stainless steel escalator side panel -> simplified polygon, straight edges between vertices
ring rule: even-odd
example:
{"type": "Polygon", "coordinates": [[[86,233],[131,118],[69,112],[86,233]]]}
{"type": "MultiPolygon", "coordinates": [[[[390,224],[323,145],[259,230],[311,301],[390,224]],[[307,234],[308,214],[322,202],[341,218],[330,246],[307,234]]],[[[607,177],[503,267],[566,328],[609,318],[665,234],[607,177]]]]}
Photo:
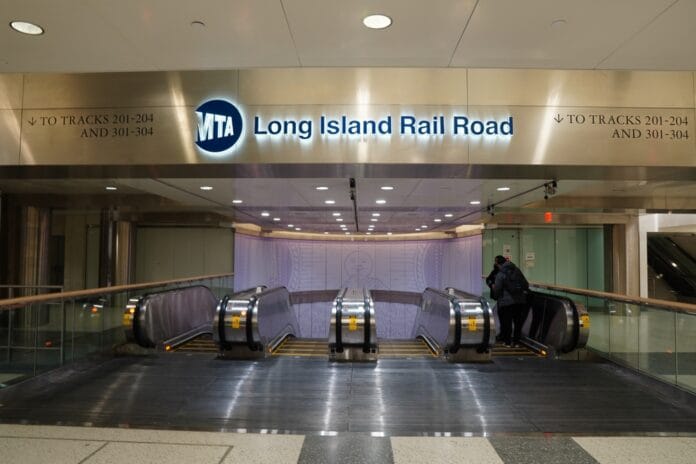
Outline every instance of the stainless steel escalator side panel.
{"type": "Polygon", "coordinates": [[[340,291],[332,305],[332,310],[330,319],[329,344],[330,359],[338,361],[377,361],[378,348],[374,302],[368,289],[347,288],[340,291]]]}
{"type": "Polygon", "coordinates": [[[427,288],[423,293],[421,305],[418,310],[412,334],[412,338],[424,338],[428,344],[436,350],[438,355],[442,355],[448,347],[453,346],[455,342],[456,323],[455,310],[454,304],[450,296],[445,293],[435,289],[427,288]]]}

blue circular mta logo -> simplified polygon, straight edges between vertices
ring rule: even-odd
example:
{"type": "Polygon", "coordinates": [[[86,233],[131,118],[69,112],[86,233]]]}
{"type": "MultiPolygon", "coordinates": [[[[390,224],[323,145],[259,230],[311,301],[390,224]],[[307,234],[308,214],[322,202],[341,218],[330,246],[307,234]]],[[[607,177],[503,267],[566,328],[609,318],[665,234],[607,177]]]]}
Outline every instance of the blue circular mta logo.
{"type": "Polygon", "coordinates": [[[219,154],[224,152],[234,146],[241,137],[243,130],[243,120],[240,111],[231,103],[225,100],[217,99],[206,101],[196,109],[196,114],[198,123],[196,133],[196,145],[203,151],[213,154],[219,154]]]}

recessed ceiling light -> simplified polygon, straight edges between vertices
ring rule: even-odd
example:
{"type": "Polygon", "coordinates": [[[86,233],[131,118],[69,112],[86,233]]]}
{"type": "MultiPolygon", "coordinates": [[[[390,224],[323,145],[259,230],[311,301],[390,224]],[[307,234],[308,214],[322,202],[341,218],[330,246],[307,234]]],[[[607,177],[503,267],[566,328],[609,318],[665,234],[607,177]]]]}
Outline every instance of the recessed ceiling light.
{"type": "Polygon", "coordinates": [[[113,186],[106,186],[105,189],[109,191],[113,191],[117,190],[117,187],[113,186]]]}
{"type": "Polygon", "coordinates": [[[336,218],[336,221],[341,222],[344,220],[341,218],[336,218]]]}
{"type": "Polygon", "coordinates": [[[473,205],[480,205],[481,203],[482,202],[478,201],[474,200],[476,201],[470,201],[470,204],[473,205]]]}
{"type": "Polygon", "coordinates": [[[561,18],[553,20],[550,24],[553,29],[560,29],[567,25],[567,21],[564,19],[561,18]]]}
{"type": "Polygon", "coordinates": [[[341,215],[341,213],[339,212],[334,212],[331,214],[335,217],[340,217],[341,215]]]}
{"type": "Polygon", "coordinates": [[[452,213],[443,214],[445,215],[443,216],[448,218],[453,217],[453,214],[452,213]]]}
{"type": "Polygon", "coordinates": [[[381,214],[379,213],[372,213],[372,216],[375,217],[380,217],[381,214]]]}
{"type": "Polygon", "coordinates": [[[326,186],[318,186],[314,188],[317,190],[322,191],[328,190],[328,187],[326,186]]]}
{"type": "Polygon", "coordinates": [[[371,218],[370,221],[373,222],[378,222],[378,219],[376,218],[371,218]]]}
{"type": "Polygon", "coordinates": [[[239,199],[236,199],[232,200],[232,203],[235,204],[239,204],[243,203],[243,201],[239,199]]]}
{"type": "Polygon", "coordinates": [[[421,231],[421,229],[420,228],[416,228],[415,231],[421,231]]]}
{"type": "Polygon", "coordinates": [[[327,204],[331,205],[335,204],[335,200],[325,200],[324,203],[327,204]]]}
{"type": "Polygon", "coordinates": [[[377,201],[376,199],[376,204],[386,204],[386,200],[382,199],[378,199],[377,201]]]}
{"type": "Polygon", "coordinates": [[[267,217],[271,214],[265,211],[264,210],[261,214],[261,216],[266,217],[267,217]]]}
{"type": "Polygon", "coordinates": [[[302,229],[298,227],[296,227],[295,230],[297,231],[301,231],[302,229]]]}
{"type": "Polygon", "coordinates": [[[440,222],[443,220],[439,218],[435,218],[434,221],[435,222],[439,223],[440,222]]]}
{"type": "Polygon", "coordinates": [[[279,221],[282,219],[278,217],[274,217],[273,220],[274,221],[279,221]]]}
{"type": "Polygon", "coordinates": [[[42,27],[32,23],[24,21],[13,21],[9,24],[11,28],[18,32],[29,35],[40,35],[44,33],[44,29],[42,27]]]}
{"type": "Polygon", "coordinates": [[[345,235],[350,235],[350,232],[345,232],[345,235]]]}
{"type": "Polygon", "coordinates": [[[363,19],[363,24],[367,27],[371,29],[384,29],[390,26],[392,22],[391,18],[385,15],[379,14],[375,14],[367,16],[363,19]]]}
{"type": "Polygon", "coordinates": [[[213,187],[211,186],[204,185],[206,186],[201,186],[200,189],[206,191],[214,190],[213,189],[213,187]]]}
{"type": "Polygon", "coordinates": [[[371,235],[371,232],[367,232],[366,235],[371,235]]]}
{"type": "Polygon", "coordinates": [[[394,190],[394,187],[392,186],[381,186],[381,190],[388,191],[394,190]]]}
{"type": "Polygon", "coordinates": [[[290,228],[293,228],[295,226],[292,224],[288,224],[289,229],[290,228]]]}
{"type": "Polygon", "coordinates": [[[429,227],[426,225],[422,225],[421,227],[422,229],[426,229],[429,227]]]}
{"type": "Polygon", "coordinates": [[[329,232],[325,231],[324,233],[325,235],[329,234],[329,232]]]}
{"type": "Polygon", "coordinates": [[[498,186],[497,191],[509,191],[510,189],[510,187],[504,186],[503,187],[499,187],[498,186]]]}

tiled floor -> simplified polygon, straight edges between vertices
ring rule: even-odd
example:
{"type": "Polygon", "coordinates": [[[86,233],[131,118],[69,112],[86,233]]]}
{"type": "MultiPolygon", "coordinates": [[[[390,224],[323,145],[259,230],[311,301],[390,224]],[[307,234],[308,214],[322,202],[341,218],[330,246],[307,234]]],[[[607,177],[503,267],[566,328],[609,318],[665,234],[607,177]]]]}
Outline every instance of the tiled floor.
{"type": "Polygon", "coordinates": [[[375,437],[365,434],[343,433],[329,436],[307,435],[246,434],[215,432],[191,432],[79,427],[0,425],[0,461],[4,464],[104,464],[109,463],[146,464],[223,464],[244,463],[248,464],[345,463],[388,463],[405,464],[430,462],[435,463],[520,464],[529,463],[562,464],[617,463],[648,464],[696,463],[696,437],[578,437],[531,435],[488,438],[476,437],[375,437]]]}

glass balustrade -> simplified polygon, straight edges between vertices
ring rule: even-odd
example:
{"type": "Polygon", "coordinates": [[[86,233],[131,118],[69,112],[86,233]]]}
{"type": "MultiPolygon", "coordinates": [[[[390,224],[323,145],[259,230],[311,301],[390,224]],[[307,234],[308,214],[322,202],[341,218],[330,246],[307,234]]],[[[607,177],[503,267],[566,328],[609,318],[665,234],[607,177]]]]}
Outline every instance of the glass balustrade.
{"type": "Polygon", "coordinates": [[[122,323],[124,310],[129,299],[145,294],[196,285],[205,285],[219,298],[233,291],[233,276],[227,275],[168,282],[162,285],[152,284],[125,287],[121,292],[106,288],[81,292],[58,293],[54,295],[41,295],[42,301],[9,306],[9,300],[0,300],[0,388],[61,366],[83,360],[87,360],[112,353],[115,347],[126,342],[122,323]]]}
{"type": "MultiPolygon", "coordinates": [[[[555,288],[553,292],[584,304],[590,315],[590,333],[587,347],[608,359],[639,371],[650,376],[681,387],[696,393],[696,305],[680,304],[665,301],[647,300],[605,296],[596,296],[580,291],[562,291],[555,288]]],[[[552,287],[544,287],[540,290],[551,293],[552,287]]]]}

